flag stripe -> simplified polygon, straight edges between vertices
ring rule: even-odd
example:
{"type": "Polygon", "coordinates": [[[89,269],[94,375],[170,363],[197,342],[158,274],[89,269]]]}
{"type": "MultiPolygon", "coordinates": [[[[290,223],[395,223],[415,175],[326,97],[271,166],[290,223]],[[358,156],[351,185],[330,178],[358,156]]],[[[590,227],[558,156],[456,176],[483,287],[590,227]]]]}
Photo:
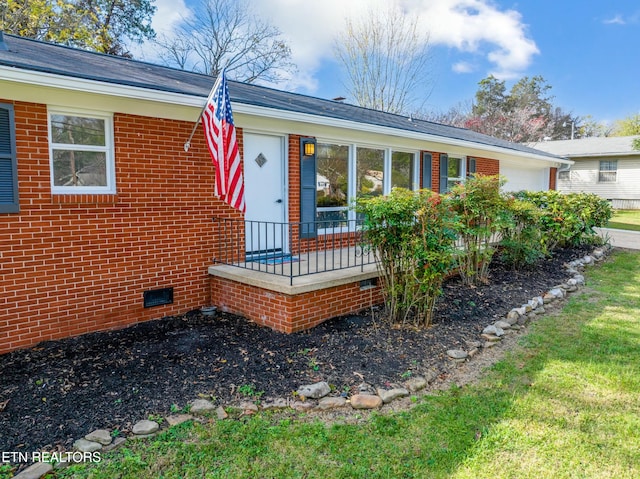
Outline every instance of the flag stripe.
{"type": "Polygon", "coordinates": [[[207,104],[203,112],[202,119],[206,142],[216,171],[216,177],[214,194],[228,204],[244,213],[246,209],[244,194],[244,186],[242,170],[242,163],[240,158],[227,84],[224,70],[215,83],[207,104]]]}

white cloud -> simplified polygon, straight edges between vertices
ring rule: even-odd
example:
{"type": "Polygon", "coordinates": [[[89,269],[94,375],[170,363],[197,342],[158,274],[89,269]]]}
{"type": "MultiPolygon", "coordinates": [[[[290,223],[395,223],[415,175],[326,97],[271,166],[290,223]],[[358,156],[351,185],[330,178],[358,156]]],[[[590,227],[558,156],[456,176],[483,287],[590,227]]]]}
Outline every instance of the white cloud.
{"type": "MultiPolygon", "coordinates": [[[[470,52],[485,58],[491,65],[491,73],[500,78],[511,78],[526,69],[539,51],[535,43],[529,36],[521,15],[516,10],[499,10],[491,0],[395,0],[408,14],[416,16],[422,29],[429,32],[431,45],[444,45],[463,52],[470,52]]],[[[384,0],[326,0],[318,1],[298,0],[253,0],[254,5],[282,31],[290,42],[294,61],[298,64],[301,74],[297,80],[300,86],[313,91],[315,83],[314,72],[324,60],[332,57],[334,37],[344,27],[345,16],[362,15],[373,5],[385,5],[384,0]]],[[[456,71],[467,72],[471,65],[459,61],[451,67],[456,71]]]]}
{"type": "Polygon", "coordinates": [[[452,70],[457,73],[470,73],[475,71],[477,69],[471,63],[463,61],[461,61],[452,65],[452,70]]]}
{"type": "MultiPolygon", "coordinates": [[[[395,0],[404,11],[418,19],[421,28],[430,34],[430,43],[435,46],[442,45],[481,58],[490,65],[489,72],[500,78],[511,78],[526,69],[539,51],[534,41],[530,38],[520,13],[514,10],[500,10],[492,0],[395,0]]],[[[281,87],[312,92],[316,91],[319,85],[317,73],[324,63],[333,59],[333,47],[336,36],[344,27],[345,18],[364,14],[371,8],[388,3],[383,0],[249,0],[252,6],[263,19],[270,22],[280,29],[291,47],[293,60],[298,66],[299,72],[281,87]]],[[[158,33],[168,33],[179,24],[182,18],[190,14],[188,7],[202,0],[156,0],[157,11],[153,25],[158,33]]],[[[462,73],[470,71],[472,63],[458,60],[452,64],[453,70],[462,73]]]]}
{"type": "Polygon", "coordinates": [[[604,24],[615,24],[624,25],[627,23],[626,22],[622,16],[623,15],[618,14],[610,18],[603,21],[604,24]]]}

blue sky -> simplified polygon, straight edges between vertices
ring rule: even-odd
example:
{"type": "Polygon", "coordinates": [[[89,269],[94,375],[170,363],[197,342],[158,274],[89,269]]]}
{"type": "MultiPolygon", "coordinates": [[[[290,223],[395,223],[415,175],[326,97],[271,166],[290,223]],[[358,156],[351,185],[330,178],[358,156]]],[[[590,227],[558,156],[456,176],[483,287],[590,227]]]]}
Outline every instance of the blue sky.
{"type": "MultiPolygon", "coordinates": [[[[420,27],[429,33],[433,59],[432,92],[426,103],[427,109],[444,111],[458,103],[472,100],[480,80],[491,74],[506,80],[508,86],[523,76],[542,75],[551,87],[555,105],[578,116],[592,115],[598,121],[611,121],[640,113],[640,3],[635,0],[586,1],[582,0],[525,0],[518,2],[503,0],[395,0],[399,7],[418,20],[420,27]]],[[[279,88],[326,98],[345,95],[338,66],[333,59],[333,43],[336,35],[343,27],[345,17],[361,15],[368,6],[385,0],[247,0],[257,13],[280,29],[292,48],[293,57],[300,71],[279,88]]],[[[189,16],[197,0],[156,0],[158,11],[154,20],[155,31],[169,35],[182,19],[189,16]]],[[[144,58],[153,62],[153,50],[146,46],[144,58]]]]}

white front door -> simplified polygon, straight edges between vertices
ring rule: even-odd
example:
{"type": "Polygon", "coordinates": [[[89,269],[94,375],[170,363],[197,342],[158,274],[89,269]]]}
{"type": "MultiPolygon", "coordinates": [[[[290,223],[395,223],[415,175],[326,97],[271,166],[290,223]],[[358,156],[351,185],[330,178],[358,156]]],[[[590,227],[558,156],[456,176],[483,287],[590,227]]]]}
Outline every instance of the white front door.
{"type": "Polygon", "coordinates": [[[259,255],[284,253],[287,246],[288,231],[285,224],[285,209],[286,203],[284,182],[284,137],[278,136],[249,133],[244,133],[244,174],[246,211],[245,218],[246,250],[248,254],[259,255]]]}

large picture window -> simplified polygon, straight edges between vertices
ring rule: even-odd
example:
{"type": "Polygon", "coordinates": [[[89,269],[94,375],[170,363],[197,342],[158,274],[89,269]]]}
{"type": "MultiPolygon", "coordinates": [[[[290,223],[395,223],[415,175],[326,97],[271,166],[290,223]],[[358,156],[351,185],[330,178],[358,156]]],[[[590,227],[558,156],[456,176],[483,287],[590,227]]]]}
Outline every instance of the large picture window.
{"type": "Polygon", "coordinates": [[[380,149],[366,148],[357,148],[356,169],[356,197],[362,197],[381,196],[384,192],[384,167],[385,151],[380,149]]]}
{"type": "Polygon", "coordinates": [[[391,188],[399,187],[398,188],[412,189],[414,182],[414,160],[415,156],[413,153],[393,151],[392,155],[391,168],[391,188]]]}
{"type": "Polygon", "coordinates": [[[323,144],[319,142],[317,149],[317,221],[342,221],[347,220],[349,199],[349,147],[344,145],[323,144]]]}
{"type": "Polygon", "coordinates": [[[115,192],[113,149],[112,120],[111,116],[49,110],[49,124],[52,192],[57,193],[110,193],[115,192]]]}
{"type": "Polygon", "coordinates": [[[604,161],[604,160],[599,162],[599,172],[598,181],[602,183],[606,182],[610,182],[615,183],[617,180],[617,160],[610,160],[604,161]]]}

